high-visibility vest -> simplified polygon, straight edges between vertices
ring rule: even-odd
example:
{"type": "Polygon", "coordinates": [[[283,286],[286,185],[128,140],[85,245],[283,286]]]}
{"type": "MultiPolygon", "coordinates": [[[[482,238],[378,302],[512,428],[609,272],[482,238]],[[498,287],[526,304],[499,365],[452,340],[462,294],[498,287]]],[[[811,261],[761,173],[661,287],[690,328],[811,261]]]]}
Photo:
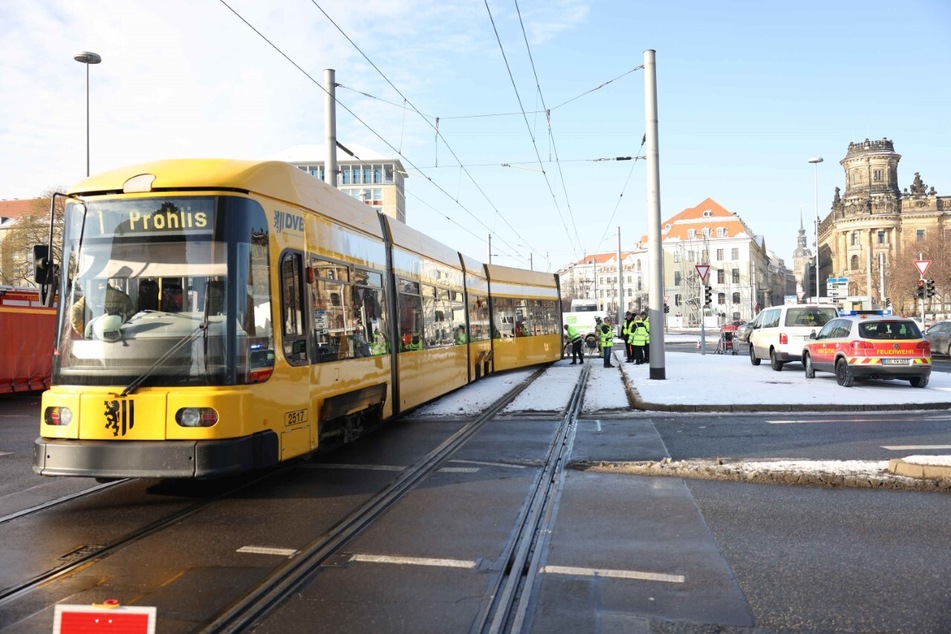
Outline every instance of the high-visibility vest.
{"type": "Polygon", "coordinates": [[[569,324],[567,327],[567,336],[570,342],[574,342],[582,337],[581,336],[577,329],[573,326],[569,324]]]}
{"type": "Polygon", "coordinates": [[[601,344],[603,348],[610,347],[613,345],[614,335],[613,328],[608,324],[602,322],[601,329],[601,344]]]}
{"type": "Polygon", "coordinates": [[[649,340],[648,332],[643,321],[637,319],[634,323],[633,328],[629,337],[629,342],[635,346],[642,346],[647,344],[649,340]]]}

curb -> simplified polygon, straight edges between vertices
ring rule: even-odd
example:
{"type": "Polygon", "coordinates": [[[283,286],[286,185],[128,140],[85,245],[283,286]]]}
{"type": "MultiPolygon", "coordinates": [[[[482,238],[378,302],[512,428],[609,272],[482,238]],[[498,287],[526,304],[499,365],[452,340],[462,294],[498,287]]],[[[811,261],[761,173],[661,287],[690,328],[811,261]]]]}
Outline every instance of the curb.
{"type": "Polygon", "coordinates": [[[951,409],[951,402],[935,403],[876,404],[845,404],[841,405],[829,404],[818,405],[801,403],[797,404],[703,404],[693,405],[654,403],[642,401],[637,393],[635,388],[631,387],[634,399],[633,409],[645,411],[680,412],[694,413],[703,412],[733,412],[756,413],[781,412],[853,412],[942,410],[951,409]]]}
{"type": "Polygon", "coordinates": [[[889,461],[888,469],[891,473],[908,477],[932,479],[943,478],[951,479],[951,465],[933,465],[908,462],[902,459],[894,459],[889,461]]]}

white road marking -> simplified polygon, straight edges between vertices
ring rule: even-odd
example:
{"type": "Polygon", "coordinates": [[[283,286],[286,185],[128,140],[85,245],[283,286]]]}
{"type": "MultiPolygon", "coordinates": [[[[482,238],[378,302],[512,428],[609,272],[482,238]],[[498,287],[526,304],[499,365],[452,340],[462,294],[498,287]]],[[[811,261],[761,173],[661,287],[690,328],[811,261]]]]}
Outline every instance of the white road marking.
{"type": "Polygon", "coordinates": [[[894,451],[919,450],[944,450],[951,449],[951,445],[898,445],[894,446],[882,446],[883,449],[894,451]]]}
{"type": "Polygon", "coordinates": [[[477,564],[475,561],[437,558],[424,558],[391,556],[362,554],[356,554],[351,556],[350,561],[369,563],[378,563],[404,565],[410,565],[469,569],[475,568],[477,564]]]}
{"type": "Polygon", "coordinates": [[[472,464],[488,466],[508,468],[521,469],[527,468],[523,465],[510,464],[504,463],[488,462],[457,459],[453,459],[448,462],[457,463],[472,464]]]}
{"type": "Polygon", "coordinates": [[[471,467],[443,467],[438,469],[438,472],[443,473],[477,473],[481,470],[479,468],[471,467]]]}
{"type": "Polygon", "coordinates": [[[639,571],[585,568],[564,566],[545,566],[541,569],[541,573],[580,576],[589,576],[656,581],[675,583],[685,583],[685,576],[639,571]]]}
{"type": "Polygon", "coordinates": [[[255,546],[245,546],[238,549],[237,552],[242,553],[256,554],[277,555],[288,557],[290,557],[296,554],[298,550],[291,549],[255,546]]]}

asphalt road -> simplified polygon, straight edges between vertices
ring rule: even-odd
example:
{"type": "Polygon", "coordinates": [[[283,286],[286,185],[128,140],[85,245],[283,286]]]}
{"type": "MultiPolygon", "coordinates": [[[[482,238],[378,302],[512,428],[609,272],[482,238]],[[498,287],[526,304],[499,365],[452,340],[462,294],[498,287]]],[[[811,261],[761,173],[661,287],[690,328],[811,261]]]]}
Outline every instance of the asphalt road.
{"type": "MultiPolygon", "coordinates": [[[[877,412],[846,415],[614,415],[581,419],[557,511],[553,519],[546,558],[549,568],[535,598],[531,632],[945,632],[951,630],[951,548],[951,494],[745,483],[587,471],[582,464],[698,458],[886,459],[891,444],[946,444],[951,416],[941,412],[926,415],[877,412]]],[[[477,607],[500,542],[506,537],[554,421],[514,418],[486,431],[452,469],[444,470],[360,539],[345,556],[318,571],[297,597],[263,622],[260,632],[304,631],[319,626],[336,631],[426,632],[463,631],[477,607]],[[354,555],[422,557],[476,563],[473,569],[351,562],[354,555]]],[[[455,421],[425,421],[397,426],[262,487],[224,501],[172,531],[143,542],[130,562],[118,556],[106,560],[110,588],[122,583],[143,584],[139,601],[163,601],[167,631],[186,632],[210,597],[227,597],[244,579],[251,580],[274,556],[240,554],[235,545],[278,546],[298,543],[331,524],[340,507],[355,504],[389,479],[386,465],[408,464],[459,426],[455,421]],[[349,470],[334,469],[328,462],[352,464],[349,470]],[[160,584],[149,595],[146,582],[160,584]]],[[[189,496],[156,487],[108,497],[106,506],[89,503],[38,517],[31,531],[16,538],[18,554],[9,549],[1,566],[7,576],[32,561],[55,559],[79,545],[147,520],[164,506],[186,505],[189,496]],[[49,531],[56,539],[34,538],[49,531]]],[[[43,479],[29,471],[39,400],[17,397],[0,404],[0,516],[90,482],[85,479],[43,479]]],[[[93,595],[102,573],[92,568],[76,579],[94,585],[72,598],[81,603],[93,595]]],[[[4,632],[50,631],[42,617],[26,628],[9,627],[4,632]]]]}

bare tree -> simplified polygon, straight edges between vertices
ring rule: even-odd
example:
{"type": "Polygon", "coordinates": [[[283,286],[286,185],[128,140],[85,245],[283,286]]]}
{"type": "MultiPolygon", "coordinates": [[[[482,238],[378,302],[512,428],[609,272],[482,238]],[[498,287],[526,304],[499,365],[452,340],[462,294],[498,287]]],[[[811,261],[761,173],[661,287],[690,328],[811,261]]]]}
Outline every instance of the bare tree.
{"type": "MultiPolygon", "coordinates": [[[[50,236],[50,202],[53,196],[53,191],[47,191],[42,198],[37,199],[30,212],[20,217],[11,228],[7,230],[0,247],[0,283],[16,286],[34,286],[33,246],[39,244],[47,244],[50,236]]],[[[54,227],[54,241],[53,260],[57,262],[61,250],[64,204],[64,198],[58,197],[53,219],[54,227]]]]}

